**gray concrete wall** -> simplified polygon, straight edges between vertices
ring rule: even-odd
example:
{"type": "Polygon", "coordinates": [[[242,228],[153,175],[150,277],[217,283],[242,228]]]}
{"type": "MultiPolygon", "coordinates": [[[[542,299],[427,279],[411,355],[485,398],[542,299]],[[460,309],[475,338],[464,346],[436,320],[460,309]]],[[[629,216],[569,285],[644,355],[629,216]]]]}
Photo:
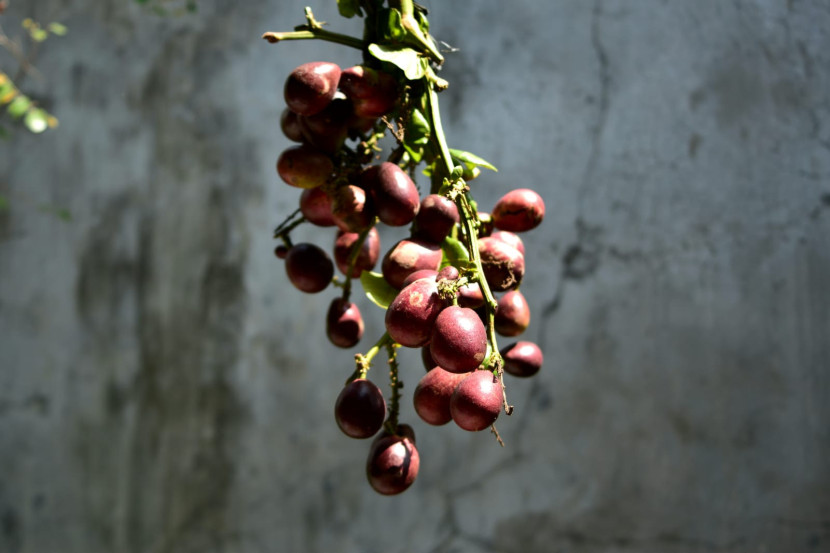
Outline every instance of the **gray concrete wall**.
{"type": "MultiPolygon", "coordinates": [[[[442,100],[450,144],[490,159],[501,171],[474,182],[474,193],[484,208],[510,188],[527,185],[541,191],[549,208],[546,223],[526,237],[530,270],[523,288],[535,307],[528,335],[544,348],[547,364],[535,380],[507,382],[516,414],[497,423],[508,447],[500,449],[491,436],[423,425],[405,400],[401,419],[415,426],[422,462],[418,482],[402,497],[379,497],[368,488],[363,473],[367,444],[343,437],[333,423],[332,404],[351,367],[350,356],[325,342],[323,316],[333,292],[307,297],[292,289],[271,251],[270,231],[296,204],[298,192],[278,182],[273,163],[287,143],[278,130],[282,81],[295,65],[320,58],[353,65],[357,53],[325,43],[267,45],[258,36],[302,23],[302,1],[201,2],[196,15],[159,19],[129,2],[35,0],[13,3],[2,24],[11,31],[23,16],[66,22],[70,35],[46,43],[37,64],[48,79],[27,84],[61,120],[59,129],[34,138],[21,131],[0,149],[0,191],[11,203],[0,215],[0,551],[12,553],[365,552],[830,552],[830,8],[825,0],[607,0],[428,2],[435,36],[461,49],[449,55],[443,75],[452,83],[442,100]],[[43,205],[70,209],[68,222],[40,210],[43,205]]],[[[416,355],[407,355],[401,372],[409,394],[423,371],[416,355]]],[[[381,312],[364,301],[368,343],[383,330],[381,312]]],[[[355,30],[357,23],[338,21],[332,1],[314,8],[334,29],[355,30]]],[[[308,228],[296,236],[327,245],[332,233],[308,228]]]]}

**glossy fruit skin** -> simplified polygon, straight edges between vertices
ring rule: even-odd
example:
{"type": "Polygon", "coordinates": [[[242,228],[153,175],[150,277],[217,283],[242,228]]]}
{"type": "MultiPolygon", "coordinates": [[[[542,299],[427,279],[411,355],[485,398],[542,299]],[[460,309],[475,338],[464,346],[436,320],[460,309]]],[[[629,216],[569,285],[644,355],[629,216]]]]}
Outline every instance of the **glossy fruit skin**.
{"type": "Polygon", "coordinates": [[[460,275],[458,269],[452,265],[448,265],[440,269],[436,277],[437,280],[448,279],[446,280],[454,281],[458,279],[460,275]]]}
{"type": "Polygon", "coordinates": [[[300,116],[293,112],[289,109],[285,108],[282,113],[280,119],[280,124],[283,134],[290,140],[294,142],[303,142],[304,139],[300,122],[300,116]]]}
{"type": "Polygon", "coordinates": [[[438,245],[418,239],[404,239],[395,244],[384,257],[382,263],[382,274],[391,286],[398,289],[402,288],[404,280],[411,274],[418,270],[427,269],[438,271],[442,257],[442,250],[438,245]]]}
{"type": "Polygon", "coordinates": [[[505,293],[497,302],[497,308],[494,319],[495,329],[501,336],[511,337],[516,336],[524,332],[530,324],[531,315],[529,306],[525,298],[521,292],[517,290],[512,290],[505,293]]]}
{"type": "Polygon", "coordinates": [[[415,235],[419,238],[435,243],[441,243],[450,233],[454,225],[460,222],[460,217],[455,203],[443,196],[435,194],[430,194],[423,199],[415,219],[417,229],[415,235]]]}
{"type": "Polygon", "coordinates": [[[413,404],[416,412],[422,420],[429,424],[437,426],[446,424],[452,420],[450,409],[450,400],[456,387],[467,375],[463,373],[459,374],[447,371],[437,365],[423,376],[416,387],[413,396],[413,404]]]}
{"type": "MultiPolygon", "coordinates": [[[[368,232],[355,261],[351,275],[352,278],[358,278],[362,271],[370,271],[376,264],[379,258],[380,248],[380,240],[378,230],[373,227],[368,232]]],[[[340,231],[336,239],[334,247],[334,256],[336,265],[342,274],[347,275],[349,266],[349,258],[352,248],[360,236],[360,234],[340,231]]]]}
{"type": "Polygon", "coordinates": [[[444,307],[444,302],[439,296],[436,282],[434,278],[424,278],[411,283],[400,292],[388,307],[385,316],[385,327],[391,338],[403,346],[408,347],[420,347],[426,345],[429,341],[432,329],[439,314],[444,307]]]}
{"type": "Polygon", "coordinates": [[[486,330],[478,316],[472,309],[455,306],[449,306],[442,311],[436,319],[431,333],[430,346],[430,352],[433,359],[444,369],[453,373],[463,373],[472,371],[478,367],[485,358],[487,347],[487,339],[486,330]]]}
{"type": "Polygon", "coordinates": [[[457,299],[459,307],[466,307],[474,309],[484,306],[485,300],[479,284],[476,281],[463,286],[458,289],[459,294],[457,299]]]}
{"type": "Polygon", "coordinates": [[[315,188],[325,183],[335,168],[331,159],[318,149],[306,144],[289,147],[280,154],[276,165],[278,174],[285,183],[298,188],[309,189],[315,188]]]}
{"type": "Polygon", "coordinates": [[[523,255],[525,254],[525,250],[523,242],[520,237],[516,234],[512,232],[508,231],[503,231],[499,230],[492,233],[490,237],[500,240],[514,247],[523,255]]]}
{"type": "Polygon", "coordinates": [[[501,352],[504,362],[504,370],[509,374],[519,377],[529,377],[538,373],[542,366],[544,361],[543,353],[537,344],[529,341],[520,341],[502,348],[501,352]]]}
{"type": "Polygon", "coordinates": [[[494,225],[497,229],[514,232],[525,232],[537,227],[543,220],[545,213],[545,206],[541,196],[533,190],[527,189],[516,189],[509,192],[496,202],[492,214],[494,225]]]}
{"type": "Polygon", "coordinates": [[[310,62],[301,65],[294,69],[287,79],[284,88],[284,96],[286,104],[291,111],[303,116],[310,116],[320,112],[332,101],[336,92],[341,73],[340,67],[333,63],[327,62],[310,62]]]}
{"type": "Polygon", "coordinates": [[[330,227],[336,225],[332,213],[332,204],[331,200],[324,190],[318,187],[304,190],[300,196],[299,205],[302,215],[311,223],[317,226],[324,227],[330,227]]]}
{"type": "Polygon", "coordinates": [[[423,278],[433,278],[437,279],[438,272],[431,269],[423,269],[414,272],[407,276],[402,283],[402,287],[405,287],[416,280],[423,278]]]}
{"type": "Polygon", "coordinates": [[[327,154],[332,155],[339,151],[347,138],[349,122],[353,114],[351,102],[344,99],[334,99],[320,112],[312,116],[300,117],[299,121],[304,142],[309,143],[327,154]]]}
{"type": "Polygon", "coordinates": [[[358,65],[342,71],[338,87],[354,102],[355,112],[358,116],[366,118],[377,118],[390,112],[394,108],[398,98],[397,85],[396,81],[392,76],[385,72],[358,65]]]}
{"type": "Polygon", "coordinates": [[[334,265],[326,252],[314,244],[306,243],[299,243],[290,248],[285,259],[285,269],[291,283],[300,290],[307,293],[316,293],[325,289],[332,280],[334,273],[334,265]]]}
{"type": "Polygon", "coordinates": [[[389,435],[376,441],[370,448],[366,466],[367,479],[374,490],[383,495],[393,495],[401,493],[410,487],[416,478],[418,473],[420,464],[419,455],[414,443],[408,437],[389,435]]]}
{"type": "Polygon", "coordinates": [[[490,237],[485,237],[478,240],[481,262],[485,277],[492,291],[504,291],[518,287],[523,277],[525,270],[524,256],[515,248],[500,240],[490,237]]]}
{"type": "Polygon", "coordinates": [[[387,429],[386,425],[382,426],[382,431],[376,435],[370,446],[370,450],[375,447],[378,442],[384,438],[390,436],[396,436],[409,439],[414,444],[416,444],[416,438],[414,430],[410,425],[404,423],[400,423],[395,433],[390,433],[387,429]]]}
{"type": "Polygon", "coordinates": [[[501,410],[503,397],[500,384],[489,370],[477,370],[469,374],[456,388],[451,398],[450,409],[453,421],[461,428],[468,431],[480,431],[492,425],[498,417],[501,410]]]}
{"type": "Polygon", "coordinates": [[[341,230],[349,232],[360,232],[371,224],[375,215],[374,208],[364,189],[354,185],[347,185],[336,190],[332,199],[332,214],[336,224],[341,230]]]}
{"type": "Polygon", "coordinates": [[[364,186],[371,193],[379,220],[383,223],[390,226],[403,226],[412,222],[419,210],[420,202],[418,191],[413,181],[398,165],[388,162],[382,162],[381,164],[369,167],[363,172],[361,179],[364,186]]]}
{"type": "Polygon", "coordinates": [[[359,342],[363,335],[364,329],[364,323],[360,312],[357,306],[351,302],[345,301],[341,298],[335,298],[331,303],[327,315],[327,326],[326,328],[327,336],[333,345],[342,348],[350,348],[355,346],[359,342]]]}
{"type": "Polygon", "coordinates": [[[373,382],[363,379],[356,379],[345,386],[338,396],[335,405],[335,419],[342,432],[351,438],[364,439],[374,436],[382,426],[386,415],[386,403],[380,390],[373,382]]]}

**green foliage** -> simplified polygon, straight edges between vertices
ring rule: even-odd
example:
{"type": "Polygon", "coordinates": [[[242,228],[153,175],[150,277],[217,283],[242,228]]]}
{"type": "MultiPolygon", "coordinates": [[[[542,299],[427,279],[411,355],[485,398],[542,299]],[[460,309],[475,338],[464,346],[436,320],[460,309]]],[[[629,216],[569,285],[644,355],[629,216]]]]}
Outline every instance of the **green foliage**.
{"type": "MultiPolygon", "coordinates": [[[[32,99],[20,92],[11,79],[7,74],[0,72],[0,106],[8,104],[5,111],[15,120],[21,120],[28,130],[36,134],[42,133],[49,128],[58,127],[58,119],[37,105],[32,99]]],[[[5,139],[8,135],[8,130],[4,128],[0,135],[5,139]]]]}
{"type": "Polygon", "coordinates": [[[368,299],[380,307],[386,309],[390,303],[394,300],[398,292],[385,279],[382,274],[368,271],[363,271],[360,276],[361,284],[368,299]]]}
{"type": "Polygon", "coordinates": [[[449,149],[452,158],[455,163],[459,164],[463,163],[466,164],[469,169],[473,169],[475,167],[481,167],[498,172],[497,168],[489,162],[478,156],[469,152],[455,149],[449,149]]]}
{"type": "Polygon", "coordinates": [[[68,31],[67,27],[59,23],[55,22],[50,23],[44,27],[39,23],[29,18],[23,20],[22,25],[29,35],[32,40],[36,42],[43,42],[48,38],[50,31],[53,35],[62,36],[66,35],[68,31]]]}
{"type": "Polygon", "coordinates": [[[469,252],[463,243],[459,240],[448,236],[441,245],[443,254],[441,266],[453,265],[459,268],[464,268],[469,264],[470,258],[469,252]]]}
{"type": "Polygon", "coordinates": [[[359,0],[337,0],[338,9],[341,16],[348,18],[354,17],[356,15],[362,17],[363,15],[360,5],[359,0]]]}
{"type": "Polygon", "coordinates": [[[402,70],[407,79],[412,80],[417,80],[423,78],[429,66],[428,60],[413,49],[408,47],[393,47],[374,43],[369,45],[369,53],[376,58],[393,64],[402,70]]]}

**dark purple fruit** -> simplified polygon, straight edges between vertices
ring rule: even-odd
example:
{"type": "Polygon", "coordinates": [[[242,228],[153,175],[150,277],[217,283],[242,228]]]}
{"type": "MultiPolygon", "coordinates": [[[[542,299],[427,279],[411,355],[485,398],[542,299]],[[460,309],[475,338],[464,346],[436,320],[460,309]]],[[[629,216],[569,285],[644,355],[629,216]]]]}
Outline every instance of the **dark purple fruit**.
{"type": "Polygon", "coordinates": [[[464,430],[473,431],[480,431],[492,425],[498,417],[501,409],[503,397],[500,383],[489,370],[478,370],[469,374],[456,388],[451,398],[450,409],[453,421],[464,430]]]}
{"type": "Polygon", "coordinates": [[[423,278],[433,278],[437,279],[438,272],[431,269],[423,269],[414,272],[407,276],[402,283],[402,287],[405,287],[416,280],[423,278]]]}
{"type": "Polygon", "coordinates": [[[438,365],[432,358],[429,347],[428,345],[421,348],[421,358],[426,371],[429,371],[438,365]]]}
{"type": "Polygon", "coordinates": [[[398,97],[396,80],[387,73],[363,66],[355,66],[342,71],[339,83],[339,87],[347,97],[351,99],[354,104],[355,113],[361,117],[368,118],[378,118],[388,113],[394,108],[398,97]]]}
{"type": "Polygon", "coordinates": [[[496,202],[492,214],[494,226],[501,230],[516,232],[523,232],[533,229],[541,223],[545,214],[545,207],[542,198],[535,192],[529,189],[517,189],[509,192],[496,202]]]}
{"type": "Polygon", "coordinates": [[[516,234],[512,232],[508,231],[500,231],[493,232],[490,236],[493,238],[500,240],[512,246],[518,250],[523,256],[525,252],[523,243],[520,237],[516,234]]]}
{"type": "Polygon", "coordinates": [[[427,269],[438,271],[442,257],[442,250],[438,245],[413,238],[401,240],[387,252],[382,262],[382,273],[389,284],[395,288],[401,288],[406,277],[418,270],[427,269]]]}
{"type": "Polygon", "coordinates": [[[475,309],[484,305],[485,300],[479,284],[476,282],[471,282],[459,288],[458,303],[459,306],[475,309]]]}
{"type": "Polygon", "coordinates": [[[328,286],[334,276],[334,265],[325,251],[313,244],[307,243],[299,243],[290,248],[285,259],[285,268],[289,279],[295,287],[304,292],[311,293],[320,292],[328,286]]]}
{"type": "Polygon", "coordinates": [[[409,224],[415,217],[419,210],[420,203],[418,191],[412,179],[398,165],[388,162],[382,162],[381,164],[367,168],[362,174],[361,179],[365,189],[369,190],[372,196],[378,217],[385,224],[391,226],[401,226],[409,224]]]}
{"type": "Polygon", "coordinates": [[[373,382],[363,379],[356,379],[345,386],[338,396],[335,406],[335,419],[340,429],[349,437],[360,439],[368,438],[376,434],[383,424],[386,414],[386,403],[380,390],[373,382]]]}
{"type": "Polygon", "coordinates": [[[329,62],[310,62],[299,66],[293,70],[287,79],[284,88],[285,102],[290,110],[302,116],[309,116],[321,112],[332,100],[336,92],[341,73],[339,66],[329,62]]]}
{"type": "Polygon", "coordinates": [[[282,244],[279,245],[274,248],[274,253],[276,257],[280,259],[284,259],[287,255],[288,251],[288,247],[282,244]]]}
{"type": "Polygon", "coordinates": [[[338,268],[343,274],[355,278],[359,277],[362,271],[370,271],[375,265],[379,257],[380,247],[380,241],[378,231],[373,227],[369,231],[355,260],[352,273],[348,275],[349,261],[352,251],[352,249],[360,236],[358,233],[339,232],[334,247],[334,257],[338,268]]]}
{"type": "Polygon", "coordinates": [[[481,262],[485,277],[491,289],[495,291],[503,291],[515,288],[520,284],[525,270],[524,256],[515,248],[500,240],[490,237],[485,237],[478,240],[481,262]]]}
{"type": "Polygon", "coordinates": [[[396,297],[388,307],[385,316],[385,323],[386,329],[391,338],[400,344],[407,347],[420,347],[426,345],[430,338],[431,331],[439,314],[444,307],[444,303],[438,293],[437,284],[434,278],[426,278],[415,281],[404,288],[396,297]]]}
{"type": "Polygon", "coordinates": [[[413,396],[413,403],[416,412],[422,420],[432,425],[444,425],[452,419],[450,411],[450,400],[456,386],[468,375],[452,373],[437,366],[425,374],[416,387],[413,396]]]}
{"type": "Polygon", "coordinates": [[[327,315],[327,325],[326,330],[328,338],[335,346],[343,348],[350,348],[355,346],[361,339],[364,331],[364,323],[360,312],[357,306],[353,303],[346,301],[341,298],[335,298],[331,303],[327,315]]]}
{"type": "Polygon", "coordinates": [[[305,144],[297,146],[292,146],[282,152],[277,161],[277,172],[284,182],[292,186],[305,189],[315,188],[325,183],[335,168],[331,159],[319,150],[311,146],[305,144]]]}
{"type": "Polygon", "coordinates": [[[530,323],[530,319],[531,315],[529,306],[523,294],[517,290],[512,290],[504,294],[498,301],[494,321],[496,331],[503,336],[511,337],[519,335],[526,330],[530,323]]]}
{"type": "Polygon", "coordinates": [[[450,233],[454,225],[460,222],[459,214],[455,203],[442,195],[432,194],[425,197],[421,202],[420,208],[415,218],[416,228],[416,236],[434,243],[441,243],[450,233]]]}
{"type": "Polygon", "coordinates": [[[288,139],[294,142],[303,142],[303,135],[300,120],[300,116],[293,112],[286,107],[281,114],[280,122],[281,130],[288,139]]]}
{"type": "Polygon", "coordinates": [[[505,347],[500,351],[504,361],[504,371],[512,375],[519,377],[529,377],[534,375],[539,371],[543,364],[543,354],[540,348],[535,343],[527,341],[520,341],[505,347]]]}
{"type": "Polygon", "coordinates": [[[413,483],[417,476],[419,468],[419,455],[414,442],[407,437],[402,436],[388,435],[376,441],[370,448],[366,466],[367,478],[372,488],[377,492],[384,495],[394,495],[403,492],[413,483]]]}
{"type": "Polygon", "coordinates": [[[311,223],[317,226],[324,227],[334,226],[335,222],[332,213],[332,203],[330,198],[320,187],[305,190],[301,193],[299,204],[302,215],[311,223]]]}
{"type": "Polygon", "coordinates": [[[431,333],[430,346],[430,354],[440,367],[450,372],[457,373],[463,373],[471,371],[477,368],[485,358],[487,349],[487,338],[486,329],[473,309],[451,306],[444,309],[437,317],[431,333]]]}
{"type": "Polygon", "coordinates": [[[301,130],[305,141],[326,153],[332,155],[339,151],[348,136],[348,126],[353,114],[351,103],[344,99],[334,99],[320,112],[314,115],[300,118],[301,130]]]}
{"type": "Polygon", "coordinates": [[[337,189],[332,198],[332,214],[336,224],[341,230],[349,232],[360,232],[369,226],[374,219],[375,213],[370,200],[362,188],[352,185],[348,185],[337,189]]]}

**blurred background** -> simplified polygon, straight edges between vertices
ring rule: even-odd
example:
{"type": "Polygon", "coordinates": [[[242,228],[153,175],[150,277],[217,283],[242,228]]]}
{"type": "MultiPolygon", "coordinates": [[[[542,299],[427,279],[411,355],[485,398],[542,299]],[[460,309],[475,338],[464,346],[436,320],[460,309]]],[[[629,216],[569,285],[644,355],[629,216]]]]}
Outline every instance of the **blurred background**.
{"type": "MultiPolygon", "coordinates": [[[[830,552],[830,9],[826,0],[696,0],[421,1],[430,11],[433,35],[459,51],[446,54],[442,114],[451,146],[477,153],[500,168],[472,182],[474,196],[485,210],[512,187],[536,188],[548,205],[544,225],[524,235],[529,267],[522,289],[532,305],[532,323],[524,336],[541,344],[547,362],[536,378],[506,381],[515,414],[497,421],[505,449],[490,434],[427,426],[414,414],[410,395],[423,371],[417,352],[404,352],[402,419],[416,430],[422,466],[416,484],[400,497],[380,497],[370,489],[363,474],[368,443],[345,438],[333,421],[333,403],[352,367],[352,351],[338,350],[325,339],[324,315],[335,290],[306,296],[292,287],[273,251],[272,229],[297,206],[299,191],[280,182],[273,165],[288,143],[279,130],[284,78],[306,61],[329,60],[347,67],[360,61],[358,51],[312,40],[269,46],[260,35],[304,23],[299,0],[185,1],[12,0],[0,18],[4,41],[0,69],[44,111],[20,123],[3,108],[0,153],[0,551],[9,553],[380,552],[830,552]],[[36,71],[23,71],[8,41],[16,37],[36,71]]],[[[315,15],[336,31],[358,35],[362,21],[339,18],[334,0],[313,3],[315,15]]],[[[383,330],[383,312],[361,297],[358,301],[367,323],[364,352],[383,330]]],[[[332,230],[302,227],[294,238],[331,248],[332,230]]],[[[383,364],[373,374],[383,386],[383,364]]]]}

